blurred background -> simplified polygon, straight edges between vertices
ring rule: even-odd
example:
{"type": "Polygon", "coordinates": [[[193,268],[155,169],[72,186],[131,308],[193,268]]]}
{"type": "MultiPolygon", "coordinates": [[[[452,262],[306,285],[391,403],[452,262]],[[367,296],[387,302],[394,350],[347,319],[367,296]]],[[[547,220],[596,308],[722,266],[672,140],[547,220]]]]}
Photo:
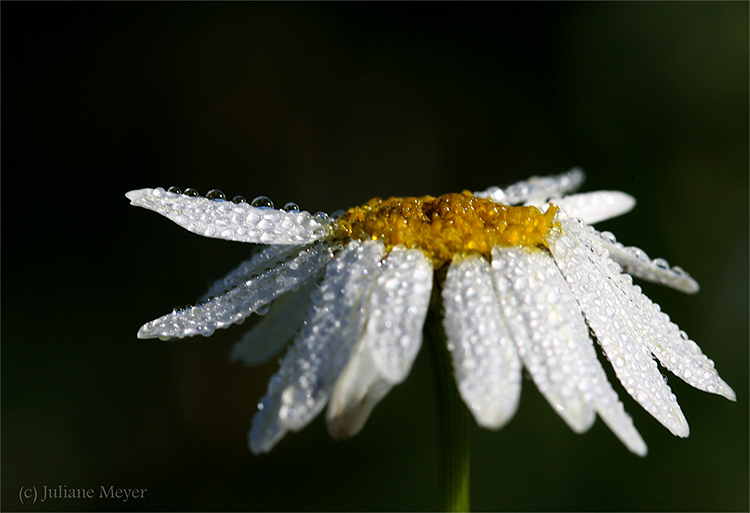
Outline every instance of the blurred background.
{"type": "Polygon", "coordinates": [[[632,214],[600,224],[625,242],[687,269],[703,287],[694,297],[647,284],[642,287],[703,349],[738,395],[737,404],[690,388],[673,376],[668,379],[692,427],[689,439],[676,439],[615,386],[650,449],[645,460],[630,454],[599,420],[585,436],[572,433],[527,378],[517,416],[500,432],[472,429],[472,505],[476,510],[556,511],[748,511],[748,3],[217,3],[2,3],[2,510],[432,510],[437,509],[434,408],[427,353],[422,351],[409,378],[378,406],[362,432],[348,442],[332,442],[320,417],[300,433],[288,435],[269,455],[252,456],[246,446],[246,431],[278,361],[252,369],[228,361],[229,348],[252,323],[176,343],[136,340],[138,326],[200,296],[209,284],[249,255],[248,245],[198,237],[153,213],[130,207],[123,193],[141,187],[220,188],[228,195],[269,196],[279,205],[293,200],[312,212],[351,207],[375,196],[438,194],[484,188],[581,166],[588,172],[584,190],[622,189],[639,199],[632,214]],[[21,486],[147,488],[144,500],[61,500],[21,505],[21,486]]]}

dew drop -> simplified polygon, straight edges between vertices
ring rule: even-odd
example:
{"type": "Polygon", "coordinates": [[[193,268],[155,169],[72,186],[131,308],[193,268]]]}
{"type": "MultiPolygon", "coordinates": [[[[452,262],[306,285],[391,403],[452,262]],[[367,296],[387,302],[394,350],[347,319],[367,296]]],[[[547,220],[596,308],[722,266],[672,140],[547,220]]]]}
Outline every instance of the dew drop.
{"type": "Polygon", "coordinates": [[[271,303],[267,303],[259,308],[255,311],[256,314],[262,316],[266,315],[269,311],[270,309],[271,303]]]}
{"type": "Polygon", "coordinates": [[[273,209],[274,205],[271,199],[266,196],[259,196],[254,198],[250,204],[250,205],[254,207],[259,208],[273,209]]]}
{"type": "Polygon", "coordinates": [[[320,211],[318,212],[316,212],[314,216],[317,220],[323,221],[327,221],[329,220],[329,216],[327,213],[320,211]]]}
{"type": "Polygon", "coordinates": [[[168,188],[168,192],[176,194],[181,194],[182,192],[178,187],[172,186],[168,188]]]}
{"type": "Polygon", "coordinates": [[[625,250],[629,253],[637,260],[644,263],[649,261],[647,254],[639,248],[635,247],[629,247],[625,250]]]}
{"type": "Polygon", "coordinates": [[[178,314],[182,312],[183,312],[183,308],[178,306],[173,309],[173,314],[178,314]]]}
{"type": "Polygon", "coordinates": [[[232,202],[236,204],[245,203],[247,203],[247,201],[245,197],[241,195],[237,195],[233,197],[232,202]]]}
{"type": "Polygon", "coordinates": [[[664,270],[669,270],[670,268],[668,263],[665,259],[661,258],[657,258],[653,260],[653,264],[657,267],[664,270]]]}
{"type": "Polygon", "coordinates": [[[199,197],[200,195],[198,191],[196,189],[192,188],[186,188],[183,194],[190,197],[199,197]]]}
{"type": "Polygon", "coordinates": [[[283,210],[289,212],[299,212],[300,210],[299,205],[293,202],[288,202],[283,206],[283,210]]]}
{"type": "Polygon", "coordinates": [[[217,189],[212,189],[206,194],[206,198],[210,200],[220,201],[224,201],[226,200],[226,196],[225,195],[221,190],[217,189]]]}

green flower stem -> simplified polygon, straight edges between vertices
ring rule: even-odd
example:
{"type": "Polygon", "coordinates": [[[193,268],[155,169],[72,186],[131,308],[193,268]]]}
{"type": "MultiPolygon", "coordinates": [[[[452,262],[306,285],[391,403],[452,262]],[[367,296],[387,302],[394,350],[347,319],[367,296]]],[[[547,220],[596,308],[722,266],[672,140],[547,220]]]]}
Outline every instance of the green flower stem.
{"type": "Polygon", "coordinates": [[[446,344],[446,338],[442,324],[442,317],[439,312],[439,284],[436,280],[433,292],[433,298],[425,326],[425,342],[429,349],[436,401],[439,487],[439,507],[441,511],[469,511],[469,474],[470,458],[469,413],[459,394],[454,378],[451,357],[446,344]]]}

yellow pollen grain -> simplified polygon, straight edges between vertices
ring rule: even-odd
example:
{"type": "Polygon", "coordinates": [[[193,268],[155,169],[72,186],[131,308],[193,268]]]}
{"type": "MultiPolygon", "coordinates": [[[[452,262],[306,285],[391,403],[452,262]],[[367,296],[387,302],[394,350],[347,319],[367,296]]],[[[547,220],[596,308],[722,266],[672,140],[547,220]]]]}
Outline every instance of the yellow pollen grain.
{"type": "Polygon", "coordinates": [[[436,269],[448,262],[457,254],[479,253],[489,258],[493,246],[532,246],[545,245],[544,236],[552,226],[557,207],[552,206],[544,213],[534,206],[509,206],[472,195],[468,190],[436,197],[430,196],[381,199],[376,197],[363,205],[349,209],[334,224],[334,237],[342,239],[382,240],[388,252],[397,245],[421,249],[433,262],[436,269]]]}

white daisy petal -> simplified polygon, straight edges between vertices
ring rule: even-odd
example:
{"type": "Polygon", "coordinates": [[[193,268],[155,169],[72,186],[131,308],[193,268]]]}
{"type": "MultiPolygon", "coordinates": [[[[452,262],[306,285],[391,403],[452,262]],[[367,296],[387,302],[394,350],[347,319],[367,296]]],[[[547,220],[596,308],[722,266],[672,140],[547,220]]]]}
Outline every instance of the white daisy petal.
{"type": "Polygon", "coordinates": [[[561,220],[561,228],[547,237],[548,244],[558,266],[568,281],[571,289],[582,309],[589,325],[596,335],[598,341],[613,366],[616,374],[628,393],[675,435],[685,437],[689,435],[689,427],[673,393],[665,382],[632,319],[639,314],[638,309],[625,294],[618,282],[625,280],[627,275],[620,275],[620,268],[606,256],[606,252],[599,245],[590,243],[583,234],[584,226],[577,220],[561,220]]]}
{"type": "Polygon", "coordinates": [[[297,246],[255,246],[259,249],[253,255],[227,274],[214,282],[204,295],[198,299],[205,302],[210,297],[220,295],[232,288],[262,273],[266,268],[273,267],[280,262],[287,258],[296,256],[299,252],[300,248],[297,246]]]}
{"type": "Polygon", "coordinates": [[[253,418],[251,428],[248,432],[248,445],[251,451],[255,454],[268,453],[279,442],[289,430],[280,425],[278,415],[281,404],[280,399],[275,395],[270,395],[272,389],[275,390],[281,380],[278,374],[274,376],[269,384],[269,392],[257,405],[258,411],[253,418]]]}
{"type": "Polygon", "coordinates": [[[699,289],[698,283],[687,273],[679,267],[670,267],[667,261],[661,258],[650,259],[644,251],[636,247],[626,247],[616,241],[614,236],[610,232],[594,233],[598,236],[594,237],[595,242],[605,248],[609,253],[610,258],[620,265],[625,272],[642,279],[664,285],[686,293],[696,293],[699,289]]]}
{"type": "Polygon", "coordinates": [[[237,241],[267,244],[305,244],[324,238],[329,234],[330,221],[318,219],[306,212],[288,212],[281,210],[254,207],[246,203],[236,204],[232,202],[184,195],[170,192],[160,188],[129,191],[126,195],[133,205],[152,210],[163,215],[191,232],[208,237],[237,241]]]}
{"type": "Polygon", "coordinates": [[[607,379],[604,370],[599,362],[580,308],[565,279],[549,255],[539,250],[526,251],[519,248],[494,248],[493,253],[493,265],[500,288],[505,288],[512,298],[506,311],[521,311],[528,326],[532,344],[526,354],[520,349],[524,362],[538,386],[556,410],[577,431],[583,431],[592,424],[594,408],[610,428],[631,451],[640,455],[646,455],[646,446],[607,379]],[[565,412],[567,404],[573,404],[572,414],[565,412]],[[581,412],[579,420],[575,414],[581,412]]]}
{"type": "Polygon", "coordinates": [[[287,293],[273,302],[268,312],[252,329],[245,333],[241,340],[234,344],[229,357],[235,361],[241,361],[247,365],[258,365],[264,363],[281,350],[295,335],[301,328],[306,314],[312,305],[313,293],[318,286],[314,276],[297,290],[287,293]]]}
{"type": "Polygon", "coordinates": [[[344,439],[355,435],[361,430],[374,407],[391,389],[394,385],[392,381],[384,377],[380,371],[380,366],[376,364],[373,358],[375,356],[366,340],[362,339],[357,344],[348,363],[338,379],[332,392],[326,416],[328,430],[333,439],[344,439]]]}
{"type": "MultiPolygon", "coordinates": [[[[264,261],[271,266],[259,274],[251,276],[248,280],[234,287],[205,304],[175,311],[143,325],[138,332],[138,337],[143,339],[148,338],[185,337],[200,334],[207,336],[217,329],[227,327],[234,323],[240,322],[252,313],[270,302],[280,295],[297,287],[322,269],[334,257],[325,243],[318,243],[306,248],[296,248],[297,255],[290,259],[279,257],[287,257],[286,253],[264,261]]],[[[265,253],[261,252],[257,257],[264,258],[265,253]]]]}
{"type": "MultiPolygon", "coordinates": [[[[665,313],[645,295],[641,291],[640,287],[625,279],[611,281],[622,292],[622,296],[635,307],[635,314],[631,318],[643,342],[667,369],[690,385],[701,390],[721,395],[731,400],[736,400],[735,392],[719,377],[712,361],[705,356],[697,344],[688,338],[687,334],[675,324],[671,322],[669,316],[665,313]]],[[[591,228],[583,231],[582,236],[590,246],[596,245],[601,238],[591,228]]]]}
{"type": "Polygon", "coordinates": [[[422,337],[422,329],[429,305],[433,276],[433,265],[421,250],[394,247],[384,261],[375,283],[373,292],[370,297],[368,309],[370,313],[363,339],[369,346],[374,364],[378,367],[380,374],[394,384],[400,383],[408,374],[421,345],[422,337]]]}
{"type": "Polygon", "coordinates": [[[501,314],[490,265],[482,256],[475,254],[462,259],[456,257],[450,265],[442,290],[444,310],[444,326],[457,384],[462,397],[480,426],[497,429],[509,421],[517,410],[521,388],[521,363],[510,334],[501,314]]]}
{"type": "Polygon", "coordinates": [[[555,273],[559,274],[551,260],[539,250],[514,247],[494,247],[492,253],[492,265],[502,309],[522,361],[539,389],[558,414],[577,432],[588,430],[595,418],[594,408],[583,399],[584,392],[589,388],[587,362],[580,354],[589,343],[588,332],[579,312],[570,308],[564,293],[555,277],[555,273]]]}
{"type": "Polygon", "coordinates": [[[604,370],[600,363],[596,359],[593,382],[595,387],[593,400],[598,414],[610,429],[625,445],[630,451],[640,456],[645,456],[647,452],[647,446],[633,424],[632,418],[626,412],[623,405],[608,380],[604,370]]]}
{"type": "Polygon", "coordinates": [[[410,370],[422,342],[422,329],[429,304],[433,272],[432,264],[422,251],[395,247],[385,259],[377,277],[366,308],[370,315],[363,335],[333,390],[327,413],[327,423],[330,434],[335,438],[346,438],[359,432],[374,407],[390,390],[392,386],[404,380],[410,370]]]}
{"type": "Polygon", "coordinates": [[[566,212],[568,216],[581,219],[589,225],[621,215],[630,211],[636,204],[635,198],[625,193],[617,191],[597,191],[593,192],[576,194],[560,198],[549,199],[551,203],[559,207],[566,212]]]}
{"type": "Polygon", "coordinates": [[[304,327],[282,362],[280,369],[271,382],[266,396],[261,403],[262,407],[254,418],[250,436],[251,449],[255,452],[268,451],[287,430],[299,430],[312,420],[323,408],[337,379],[348,362],[352,350],[362,331],[366,318],[366,311],[362,306],[375,278],[385,248],[381,241],[368,241],[361,243],[352,240],[327,267],[325,279],[315,295],[313,307],[308,314],[304,327]]]}
{"type": "Polygon", "coordinates": [[[543,204],[549,198],[556,197],[575,190],[583,183],[585,176],[581,169],[574,168],[566,173],[558,175],[542,177],[532,177],[525,181],[518,182],[504,189],[496,187],[491,187],[484,191],[473,193],[478,197],[491,199],[496,202],[508,205],[515,205],[523,203],[537,205],[543,204]]]}

